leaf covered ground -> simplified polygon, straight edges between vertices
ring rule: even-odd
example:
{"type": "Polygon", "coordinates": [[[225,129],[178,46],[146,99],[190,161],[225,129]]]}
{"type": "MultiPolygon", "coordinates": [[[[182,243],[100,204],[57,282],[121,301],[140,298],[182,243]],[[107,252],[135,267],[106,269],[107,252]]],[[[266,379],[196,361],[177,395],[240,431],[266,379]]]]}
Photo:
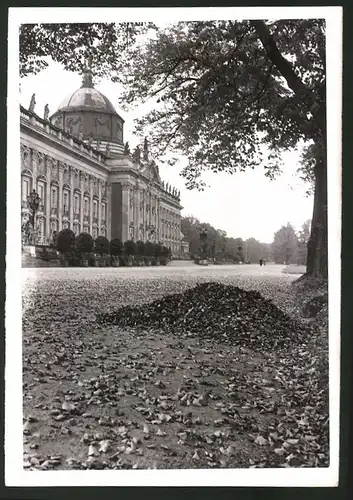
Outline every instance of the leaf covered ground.
{"type": "Polygon", "coordinates": [[[251,271],[242,276],[236,268],[227,269],[160,269],[156,270],[60,269],[26,270],[23,289],[24,467],[29,470],[150,468],[291,467],[328,467],[328,387],[327,324],[325,313],[321,313],[319,328],[310,321],[299,318],[305,297],[312,299],[316,292],[315,285],[293,284],[293,277],[278,273],[251,271]]]}

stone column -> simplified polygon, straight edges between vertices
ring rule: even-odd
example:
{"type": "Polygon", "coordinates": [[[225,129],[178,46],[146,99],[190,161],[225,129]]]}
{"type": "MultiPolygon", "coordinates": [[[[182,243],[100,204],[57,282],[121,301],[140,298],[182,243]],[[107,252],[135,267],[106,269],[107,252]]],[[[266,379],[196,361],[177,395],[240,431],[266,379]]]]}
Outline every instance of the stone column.
{"type": "Polygon", "coordinates": [[[129,239],[129,226],[130,222],[129,211],[130,210],[129,203],[129,196],[130,184],[126,182],[122,184],[122,241],[123,243],[129,239]]]}
{"type": "Polygon", "coordinates": [[[141,223],[142,221],[144,231],[143,236],[143,241],[146,241],[147,234],[146,225],[146,191],[144,188],[142,191],[142,198],[143,196],[142,203],[142,212],[141,223]]]}
{"type": "Polygon", "coordinates": [[[69,212],[70,228],[73,232],[74,209],[74,169],[71,167],[67,167],[69,168],[70,182],[71,189],[70,190],[70,203],[69,212]]]}
{"type": "Polygon", "coordinates": [[[43,159],[44,162],[45,160],[45,168],[47,181],[46,188],[46,193],[45,214],[46,218],[45,223],[45,229],[44,244],[48,243],[47,242],[46,240],[50,237],[51,229],[51,169],[48,164],[46,155],[43,159]]]}
{"type": "Polygon", "coordinates": [[[80,193],[81,191],[80,198],[80,232],[83,232],[83,228],[84,212],[84,206],[83,199],[84,187],[85,177],[83,172],[79,172],[80,188],[80,193]]]}
{"type": "Polygon", "coordinates": [[[112,231],[111,224],[111,185],[108,184],[107,187],[107,191],[106,195],[107,199],[106,216],[107,233],[107,237],[109,240],[110,242],[111,238],[111,229],[112,231]]]}
{"type": "Polygon", "coordinates": [[[59,183],[58,192],[58,232],[62,230],[63,207],[63,165],[61,162],[57,162],[58,168],[58,179],[59,183]]]}
{"type": "Polygon", "coordinates": [[[153,193],[152,198],[152,202],[153,214],[151,211],[152,217],[152,222],[155,228],[155,240],[156,238],[157,221],[156,206],[156,197],[155,193],[153,193]]]}
{"type": "Polygon", "coordinates": [[[135,204],[135,237],[136,241],[140,239],[140,193],[139,184],[136,184],[135,204]]]}
{"type": "Polygon", "coordinates": [[[136,242],[135,233],[135,228],[136,224],[135,217],[136,216],[135,211],[135,191],[133,186],[130,186],[129,191],[129,239],[134,239],[136,242]],[[132,234],[132,238],[131,238],[130,231],[130,225],[132,222],[134,229],[132,234]]]}
{"type": "Polygon", "coordinates": [[[98,194],[98,206],[97,210],[98,228],[98,234],[100,237],[101,233],[101,222],[102,212],[101,207],[102,199],[101,186],[102,182],[99,178],[97,182],[98,194]]]}
{"type": "Polygon", "coordinates": [[[160,231],[160,198],[157,194],[156,201],[156,241],[158,244],[161,238],[160,231]]]}
{"type": "Polygon", "coordinates": [[[29,161],[31,162],[32,168],[32,173],[33,177],[31,190],[36,189],[37,177],[38,173],[37,172],[37,162],[34,157],[36,155],[33,155],[34,151],[35,150],[30,150],[29,155],[30,153],[29,161]]]}
{"type": "Polygon", "coordinates": [[[89,218],[90,234],[93,235],[93,191],[93,180],[91,176],[89,176],[89,192],[90,196],[89,201],[89,218]]]}
{"type": "Polygon", "coordinates": [[[146,205],[148,205],[149,209],[150,210],[146,211],[146,218],[148,226],[151,224],[152,206],[152,200],[151,193],[149,190],[147,193],[146,205]]]}

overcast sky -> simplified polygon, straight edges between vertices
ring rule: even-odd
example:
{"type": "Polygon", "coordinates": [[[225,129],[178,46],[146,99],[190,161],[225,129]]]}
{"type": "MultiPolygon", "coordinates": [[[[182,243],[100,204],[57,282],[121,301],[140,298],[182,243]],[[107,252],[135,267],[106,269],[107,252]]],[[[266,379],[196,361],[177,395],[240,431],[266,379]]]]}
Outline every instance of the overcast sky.
{"type": "MultiPolygon", "coordinates": [[[[295,175],[299,157],[299,152],[284,154],[285,171],[277,180],[271,181],[266,178],[262,168],[232,175],[220,174],[210,174],[204,177],[210,186],[202,192],[186,190],[183,179],[179,174],[183,164],[172,167],[160,166],[160,172],[163,180],[170,183],[181,191],[181,202],[184,208],[182,214],[195,216],[203,222],[208,222],[217,228],[225,230],[229,236],[245,238],[254,237],[263,242],[271,242],[275,231],[290,222],[298,229],[312,214],[312,197],[305,197],[306,187],[295,175]]],[[[44,105],[49,104],[50,114],[54,113],[66,96],[72,93],[81,86],[82,76],[65,71],[62,66],[56,63],[51,63],[48,68],[37,75],[26,77],[21,80],[20,100],[22,105],[28,109],[32,94],[36,93],[36,105],[35,112],[43,117],[44,105]]],[[[111,101],[125,121],[124,141],[128,141],[133,148],[139,140],[132,135],[134,117],[138,117],[136,109],[130,113],[123,112],[117,104],[121,89],[120,85],[104,81],[96,86],[111,101]]]]}

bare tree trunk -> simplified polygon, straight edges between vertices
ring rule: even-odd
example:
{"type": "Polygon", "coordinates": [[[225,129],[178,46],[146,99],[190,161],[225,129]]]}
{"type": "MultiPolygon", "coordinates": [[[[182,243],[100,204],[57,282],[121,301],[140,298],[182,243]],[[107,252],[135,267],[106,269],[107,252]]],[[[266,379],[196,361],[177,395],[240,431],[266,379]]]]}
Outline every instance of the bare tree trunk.
{"type": "Polygon", "coordinates": [[[327,165],[326,156],[322,156],[317,162],[315,169],[315,188],[313,213],[310,237],[308,243],[307,270],[307,275],[312,277],[327,278],[328,274],[328,245],[327,222],[327,165]]]}

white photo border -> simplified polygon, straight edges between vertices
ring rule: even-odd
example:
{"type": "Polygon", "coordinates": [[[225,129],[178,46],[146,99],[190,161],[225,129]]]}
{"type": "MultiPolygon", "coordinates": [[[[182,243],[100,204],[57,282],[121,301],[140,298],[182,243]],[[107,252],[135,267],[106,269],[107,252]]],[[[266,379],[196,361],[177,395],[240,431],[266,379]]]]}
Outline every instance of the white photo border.
{"type": "Polygon", "coordinates": [[[339,465],[340,354],[341,224],[342,82],[342,7],[300,7],[144,8],[19,8],[9,8],[8,45],[8,93],[7,110],[8,122],[7,165],[7,241],[6,268],[6,320],[5,400],[5,486],[202,486],[285,487],[324,487],[338,485],[339,465]],[[21,212],[20,187],[19,52],[19,25],[27,23],[67,23],[127,21],[177,21],[234,19],[245,20],[254,19],[285,19],[324,18],[326,23],[327,101],[327,121],[329,125],[327,150],[328,158],[328,208],[329,308],[329,337],[330,447],[330,466],[326,468],[274,469],[198,469],[186,470],[24,471],[23,464],[22,379],[22,334],[21,301],[22,285],[21,262],[21,212]]]}

